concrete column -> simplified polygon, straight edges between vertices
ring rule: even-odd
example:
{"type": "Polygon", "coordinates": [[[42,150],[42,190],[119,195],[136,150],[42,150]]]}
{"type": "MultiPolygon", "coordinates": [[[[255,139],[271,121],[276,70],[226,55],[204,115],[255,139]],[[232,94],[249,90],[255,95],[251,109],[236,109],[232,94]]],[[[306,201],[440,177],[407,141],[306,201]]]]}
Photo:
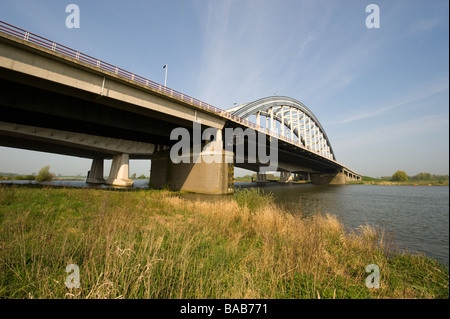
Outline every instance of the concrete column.
{"type": "Polygon", "coordinates": [[[120,154],[118,155],[114,155],[109,176],[108,180],[106,182],[107,184],[117,186],[133,186],[133,181],[129,179],[129,154],[120,154]]]}
{"type": "Polygon", "coordinates": [[[267,182],[266,173],[261,173],[257,172],[257,177],[255,181],[255,182],[260,183],[265,183],[267,182]]]}
{"type": "Polygon", "coordinates": [[[312,184],[322,185],[327,184],[346,184],[347,178],[344,172],[338,172],[336,173],[317,173],[311,174],[311,180],[312,184]]]}
{"type": "Polygon", "coordinates": [[[90,170],[87,178],[86,183],[99,184],[104,184],[106,181],[103,176],[104,170],[104,161],[101,157],[97,159],[93,159],[91,166],[91,170],[90,170]]]}
{"type": "Polygon", "coordinates": [[[292,180],[291,174],[290,172],[286,172],[282,171],[281,173],[280,171],[280,182],[285,183],[286,183],[290,180],[292,180]]]}
{"type": "Polygon", "coordinates": [[[170,150],[159,151],[154,153],[151,159],[151,167],[150,186],[153,188],[167,188],[172,190],[206,194],[229,194],[234,192],[233,176],[234,175],[233,152],[226,151],[222,149],[213,149],[201,152],[202,159],[194,164],[192,153],[186,160],[176,164],[171,161],[170,156],[170,150]],[[213,155],[219,161],[204,162],[203,156],[207,157],[213,155]]]}

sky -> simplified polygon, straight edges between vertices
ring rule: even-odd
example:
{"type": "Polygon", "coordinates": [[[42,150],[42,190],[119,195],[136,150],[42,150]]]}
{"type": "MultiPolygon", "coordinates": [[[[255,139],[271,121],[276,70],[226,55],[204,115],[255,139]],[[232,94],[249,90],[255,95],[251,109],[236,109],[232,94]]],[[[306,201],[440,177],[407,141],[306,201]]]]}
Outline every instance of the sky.
{"type": "MultiPolygon", "coordinates": [[[[327,133],[338,161],[360,174],[373,177],[388,176],[401,169],[411,176],[421,172],[449,174],[449,4],[447,0],[368,0],[170,0],[160,1],[136,0],[124,1],[1,0],[0,5],[0,20],[42,36],[162,84],[165,78],[163,66],[167,63],[167,86],[223,109],[273,95],[289,96],[302,102],[315,114],[327,133]],[[66,5],[77,4],[80,10],[80,28],[66,28],[66,5]],[[366,19],[373,12],[365,12],[368,4],[376,4],[379,9],[379,28],[367,28],[366,19]]],[[[86,175],[92,161],[86,159],[0,147],[0,171],[26,174],[37,172],[45,165],[50,165],[53,173],[65,175],[86,175]]],[[[149,175],[150,161],[130,161],[130,173],[149,175]]],[[[107,176],[110,161],[106,161],[104,170],[107,176]]],[[[237,176],[245,172],[237,170],[237,176]]]]}

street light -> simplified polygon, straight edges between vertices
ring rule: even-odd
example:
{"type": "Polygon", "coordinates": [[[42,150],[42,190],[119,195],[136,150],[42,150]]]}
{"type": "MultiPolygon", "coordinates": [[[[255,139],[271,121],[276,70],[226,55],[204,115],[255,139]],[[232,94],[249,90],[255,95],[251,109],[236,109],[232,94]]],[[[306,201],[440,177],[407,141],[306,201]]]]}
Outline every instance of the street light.
{"type": "Polygon", "coordinates": [[[166,86],[167,82],[167,71],[168,67],[166,63],[163,67],[164,70],[165,68],[165,83],[164,85],[166,88],[167,84],[166,86]]]}

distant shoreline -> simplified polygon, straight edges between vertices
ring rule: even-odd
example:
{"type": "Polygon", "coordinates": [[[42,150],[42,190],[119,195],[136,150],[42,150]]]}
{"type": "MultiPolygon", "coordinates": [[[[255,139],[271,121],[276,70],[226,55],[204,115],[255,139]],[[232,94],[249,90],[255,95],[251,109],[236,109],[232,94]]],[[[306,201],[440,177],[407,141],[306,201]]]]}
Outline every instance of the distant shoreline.
{"type": "Polygon", "coordinates": [[[373,185],[404,186],[449,186],[449,182],[450,181],[447,180],[443,181],[406,181],[402,182],[398,181],[365,181],[349,182],[346,184],[359,185],[373,185]]]}

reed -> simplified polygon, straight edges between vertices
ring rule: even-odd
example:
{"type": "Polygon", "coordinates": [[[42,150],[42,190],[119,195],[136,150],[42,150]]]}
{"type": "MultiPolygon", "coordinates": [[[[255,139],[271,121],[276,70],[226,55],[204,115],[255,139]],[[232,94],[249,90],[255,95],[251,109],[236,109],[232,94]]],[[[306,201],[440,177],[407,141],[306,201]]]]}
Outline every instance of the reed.
{"type": "Polygon", "coordinates": [[[348,232],[344,226],[334,215],[318,213],[311,217],[288,214],[274,204],[270,197],[262,193],[242,194],[217,202],[189,201],[169,191],[147,191],[123,192],[87,189],[41,189],[0,187],[0,298],[448,298],[448,269],[437,262],[423,256],[398,252],[383,230],[367,226],[348,232]],[[368,274],[364,270],[371,263],[380,267],[380,289],[368,289],[364,283],[368,274]],[[80,288],[66,288],[65,281],[68,275],[65,271],[67,264],[77,264],[80,270],[80,288]]]}

